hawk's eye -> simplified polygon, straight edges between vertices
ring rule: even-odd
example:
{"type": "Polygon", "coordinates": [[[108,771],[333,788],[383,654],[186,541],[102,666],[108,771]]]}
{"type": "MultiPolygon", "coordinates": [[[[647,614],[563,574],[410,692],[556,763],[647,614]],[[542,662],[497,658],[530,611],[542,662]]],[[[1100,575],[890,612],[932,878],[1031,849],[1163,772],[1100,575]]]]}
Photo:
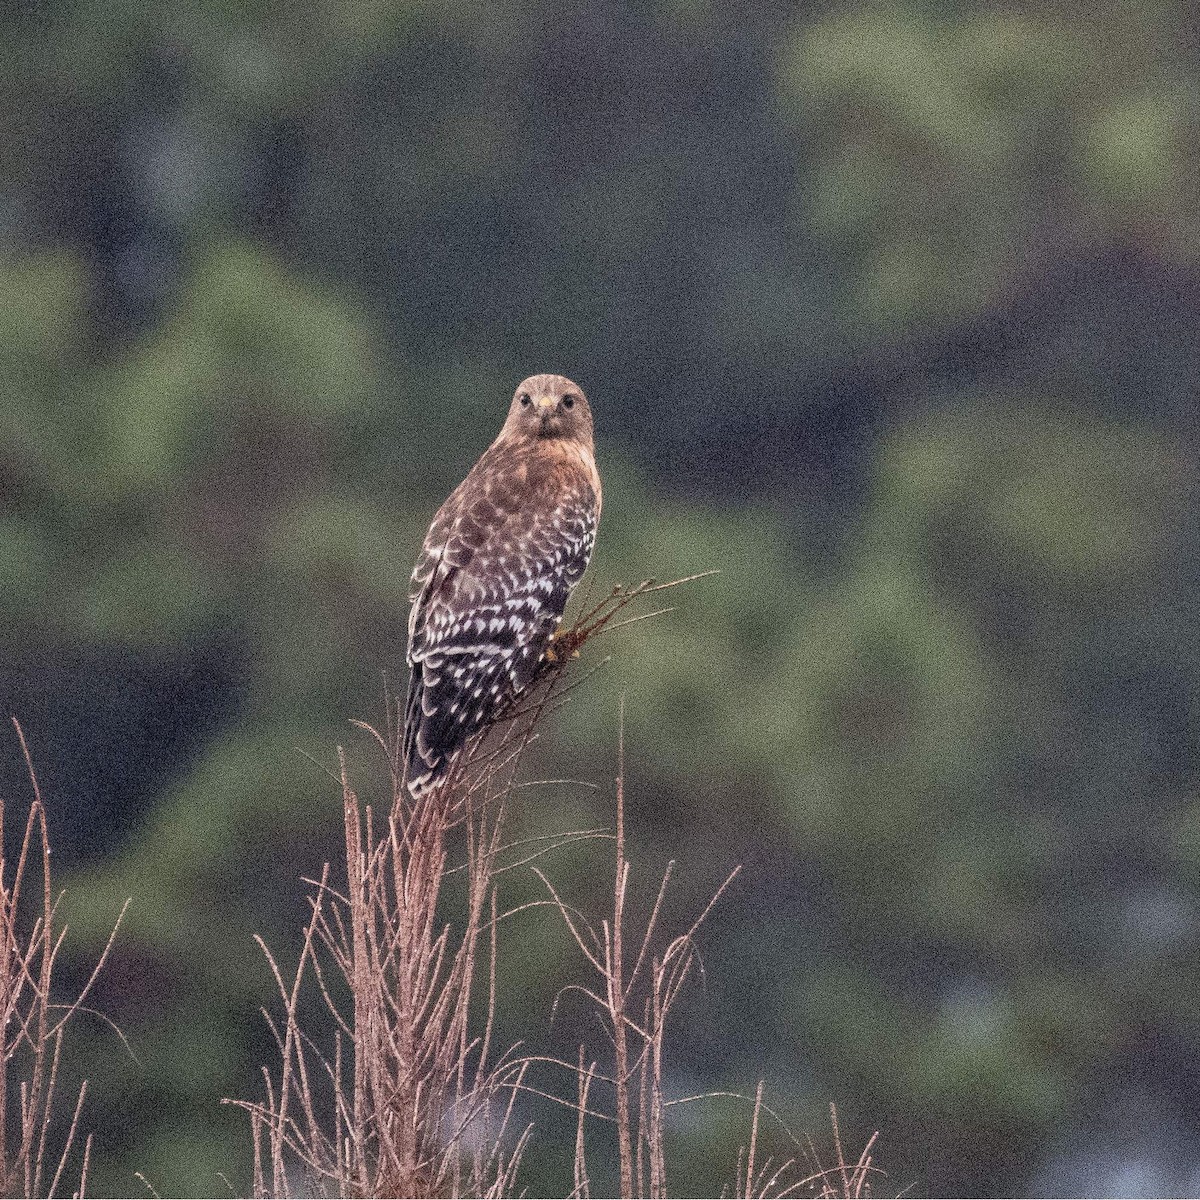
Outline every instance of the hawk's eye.
{"type": "Polygon", "coordinates": [[[532,402],[532,397],[527,393],[522,393],[519,398],[520,405],[524,408],[526,408],[530,406],[532,402]]]}
{"type": "Polygon", "coordinates": [[[573,408],[575,403],[576,397],[573,395],[567,394],[563,400],[563,407],[568,410],[573,408]]]}

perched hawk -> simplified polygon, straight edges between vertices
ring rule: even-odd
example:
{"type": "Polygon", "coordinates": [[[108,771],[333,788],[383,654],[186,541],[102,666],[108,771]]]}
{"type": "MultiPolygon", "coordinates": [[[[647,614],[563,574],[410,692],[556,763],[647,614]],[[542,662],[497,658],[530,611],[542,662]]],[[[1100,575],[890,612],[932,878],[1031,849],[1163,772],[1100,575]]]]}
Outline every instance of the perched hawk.
{"type": "Polygon", "coordinates": [[[565,376],[538,373],[518,386],[500,434],[438,511],[425,538],[412,578],[407,661],[411,672],[405,715],[404,750],[407,785],[415,797],[439,783],[463,743],[487,724],[499,706],[529,683],[558,625],[569,596],[589,563],[601,509],[601,486],[594,459],[592,415],[583,391],[565,376]]]}

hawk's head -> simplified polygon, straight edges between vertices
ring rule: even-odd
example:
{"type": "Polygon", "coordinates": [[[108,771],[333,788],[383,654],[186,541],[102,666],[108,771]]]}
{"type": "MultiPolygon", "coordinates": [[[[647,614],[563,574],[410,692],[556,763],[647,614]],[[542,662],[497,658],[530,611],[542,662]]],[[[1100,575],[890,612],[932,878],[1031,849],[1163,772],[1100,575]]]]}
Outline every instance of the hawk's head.
{"type": "Polygon", "coordinates": [[[575,440],[591,446],[593,425],[590,408],[582,389],[568,378],[554,374],[538,374],[526,378],[516,389],[502,433],[510,435],[519,434],[529,437],[575,440]]]}

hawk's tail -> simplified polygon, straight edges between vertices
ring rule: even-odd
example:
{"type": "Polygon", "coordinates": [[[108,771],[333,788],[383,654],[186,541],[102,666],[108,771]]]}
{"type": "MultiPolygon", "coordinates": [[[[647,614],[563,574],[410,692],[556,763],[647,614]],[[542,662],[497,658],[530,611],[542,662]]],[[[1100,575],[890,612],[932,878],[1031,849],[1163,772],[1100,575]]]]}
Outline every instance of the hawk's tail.
{"type": "Polygon", "coordinates": [[[508,690],[501,662],[481,663],[456,656],[431,656],[412,664],[406,705],[403,749],[407,788],[416,799],[440,784],[464,746],[490,723],[500,699],[508,690]]]}
{"type": "Polygon", "coordinates": [[[445,755],[430,751],[427,738],[422,738],[422,727],[425,723],[422,700],[424,688],[422,663],[412,664],[405,709],[403,745],[404,773],[407,788],[415,800],[437,787],[448,770],[449,763],[445,755]]]}

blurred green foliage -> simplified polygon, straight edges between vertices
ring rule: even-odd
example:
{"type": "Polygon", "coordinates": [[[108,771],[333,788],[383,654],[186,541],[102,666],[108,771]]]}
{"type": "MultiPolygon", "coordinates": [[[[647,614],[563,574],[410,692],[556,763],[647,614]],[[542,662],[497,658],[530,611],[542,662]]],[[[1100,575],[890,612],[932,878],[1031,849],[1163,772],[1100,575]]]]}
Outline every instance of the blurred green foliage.
{"type": "MultiPolygon", "coordinates": [[[[70,863],[71,925],[84,944],[101,939],[126,894],[135,901],[100,1003],[128,1034],[137,1062],[100,1026],[81,1051],[94,1083],[97,1188],[120,1195],[139,1169],[165,1194],[246,1186],[247,1131],[217,1100],[254,1091],[270,980],[249,935],[261,931],[287,961],[304,914],[300,877],[337,851],[337,791],[304,754],[328,765],[349,717],[379,717],[384,670],[401,683],[408,571],[429,515],[497,430],[510,388],[526,372],[561,368],[588,388],[597,416],[607,507],[591,586],[721,569],[677,596],[678,611],[613,638],[614,662],[576,694],[531,770],[603,780],[613,772],[619,696],[626,697],[630,788],[644,857],[688,862],[696,897],[736,860],[748,869],[712,928],[707,991],[676,1042],[680,1078],[749,1089],[761,1074],[798,1125],[816,1128],[829,1098],[859,1134],[878,1126],[895,1183],[942,1195],[1114,1188],[1064,1154],[1089,1137],[1115,1147],[1112,1171],[1150,1191],[1186,1193],[1199,1157],[1191,1096],[1199,1083],[1197,649],[1198,107],[1186,6],[1147,2],[1078,10],[1056,3],[836,2],[808,10],[709,5],[330,3],[313,8],[207,0],[161,7],[90,0],[15,6],[0,44],[0,580],[0,694],[32,734],[70,863]],[[1153,1130],[1179,1129],[1164,1161],[1153,1130]]],[[[516,1039],[541,1025],[568,964],[566,942],[529,921],[513,954],[504,1030],[516,1039]]],[[[520,822],[535,831],[606,823],[608,801],[565,788],[531,790],[520,822]]],[[[689,1188],[737,1137],[726,1111],[688,1112],[689,1188]]],[[[559,868],[599,897],[596,861],[574,851],[559,868]]],[[[564,1186],[549,1152],[534,1160],[533,1192],[564,1186]]],[[[0,786],[19,788],[15,754],[0,761],[0,786]]]]}

